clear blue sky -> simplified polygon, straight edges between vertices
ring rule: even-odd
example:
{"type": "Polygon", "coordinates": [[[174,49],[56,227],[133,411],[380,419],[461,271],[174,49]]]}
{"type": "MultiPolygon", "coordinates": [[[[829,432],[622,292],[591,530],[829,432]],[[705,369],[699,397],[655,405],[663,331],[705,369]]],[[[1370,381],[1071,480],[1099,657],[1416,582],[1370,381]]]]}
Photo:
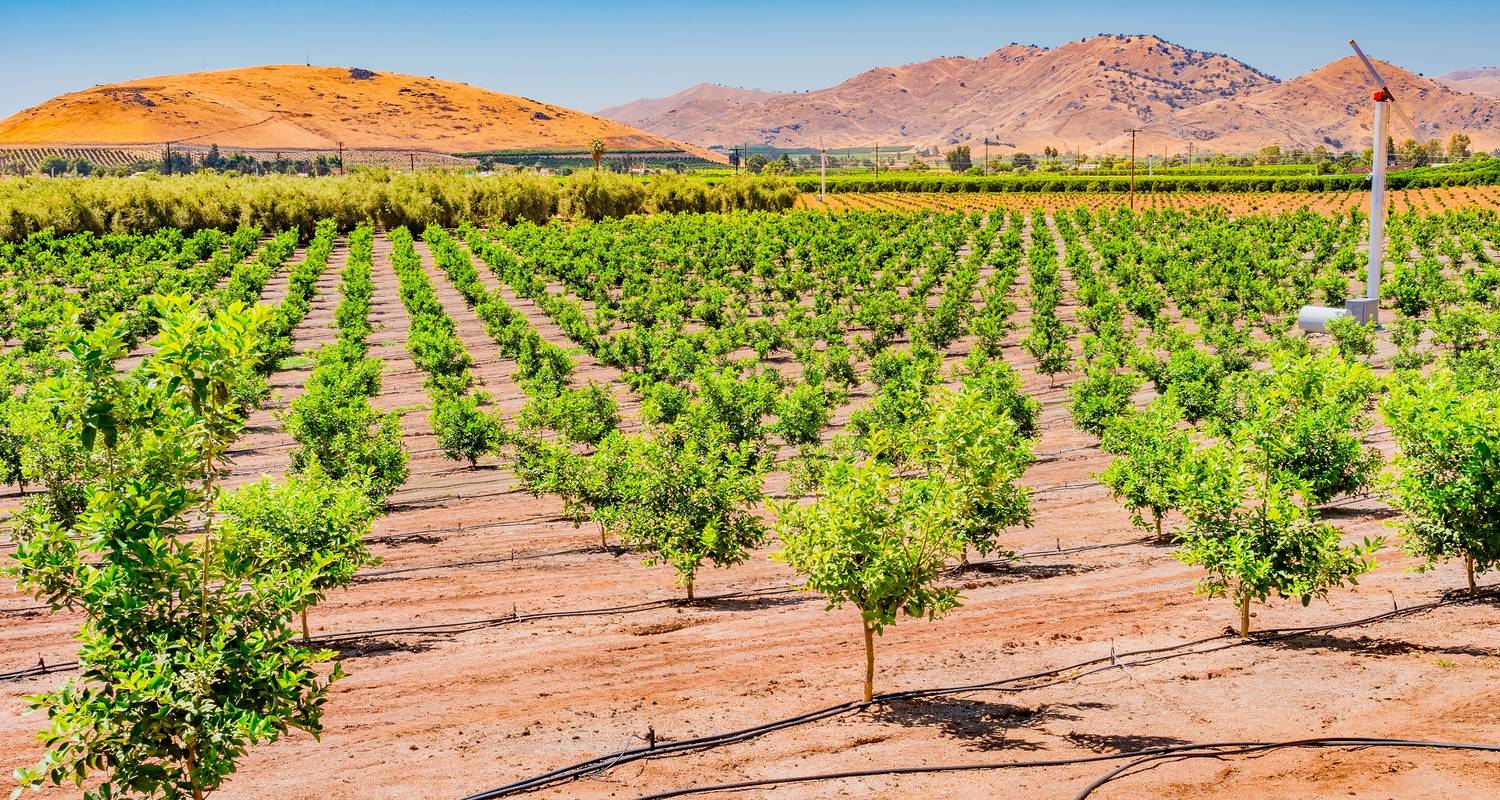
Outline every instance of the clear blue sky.
{"type": "Polygon", "coordinates": [[[590,111],[632,99],[669,94],[701,81],[780,90],[822,88],[872,66],[913,62],[941,55],[981,55],[1012,41],[1049,46],[1099,33],[1153,33],[1191,48],[1228,53],[1283,79],[1342,57],[1352,35],[1374,56],[1429,75],[1500,62],[1500,2],[1305,2],[1215,3],[1033,2],[1025,3],[925,2],[799,3],[776,0],[736,4],[658,0],[501,3],[463,2],[326,2],[188,3],[175,0],[42,2],[38,0],[0,0],[0,117],[67,91],[138,77],[273,63],[355,66],[441,77],[590,111]]]}

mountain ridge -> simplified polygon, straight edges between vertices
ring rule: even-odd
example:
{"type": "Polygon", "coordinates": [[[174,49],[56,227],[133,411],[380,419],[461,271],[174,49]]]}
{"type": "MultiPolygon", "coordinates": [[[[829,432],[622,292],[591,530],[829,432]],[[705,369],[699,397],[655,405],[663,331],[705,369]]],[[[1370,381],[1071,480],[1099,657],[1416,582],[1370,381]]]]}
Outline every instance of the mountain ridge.
{"type": "MultiPolygon", "coordinates": [[[[1240,152],[1265,146],[1354,148],[1361,134],[1368,139],[1369,79],[1365,72],[1348,69],[1349,57],[1284,81],[1226,54],[1195,50],[1149,34],[1103,34],[1049,48],[1012,43],[980,57],[941,57],[895,67],[874,67],[830,87],[803,92],[770,93],[722,88],[711,103],[684,93],[604,109],[604,115],[631,114],[632,123],[646,130],[705,146],[747,143],[787,147],[867,145],[874,142],[944,148],[959,144],[981,145],[986,138],[1031,151],[1053,146],[1062,151],[1119,152],[1128,146],[1127,128],[1141,129],[1137,144],[1181,152],[1191,143],[1198,151],[1240,152]]],[[[1500,147],[1500,106],[1492,99],[1384,64],[1402,105],[1417,121],[1424,137],[1468,133],[1477,147],[1500,147]]]]}

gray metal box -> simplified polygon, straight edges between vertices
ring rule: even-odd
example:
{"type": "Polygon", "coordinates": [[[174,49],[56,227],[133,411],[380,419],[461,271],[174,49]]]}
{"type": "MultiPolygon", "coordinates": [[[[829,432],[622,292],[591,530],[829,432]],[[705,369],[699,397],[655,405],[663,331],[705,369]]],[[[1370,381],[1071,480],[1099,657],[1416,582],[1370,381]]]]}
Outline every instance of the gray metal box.
{"type": "Polygon", "coordinates": [[[1378,323],[1379,298],[1350,298],[1346,300],[1345,309],[1356,321],[1363,325],[1378,323]]]}

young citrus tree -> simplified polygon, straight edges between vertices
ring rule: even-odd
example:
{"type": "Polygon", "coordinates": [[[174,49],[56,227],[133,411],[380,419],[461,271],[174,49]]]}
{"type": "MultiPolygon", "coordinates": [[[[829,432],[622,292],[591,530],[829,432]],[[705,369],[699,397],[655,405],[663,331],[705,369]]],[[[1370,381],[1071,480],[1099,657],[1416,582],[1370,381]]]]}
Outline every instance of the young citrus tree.
{"type": "Polygon", "coordinates": [[[841,459],[830,466],[823,480],[823,495],[810,505],[774,504],[775,527],[783,546],[773,557],[786,563],[804,577],[804,588],[825,595],[830,610],[850,603],[859,610],[865,651],[864,700],[873,697],[875,658],[874,637],[896,622],[898,614],[934,619],[959,605],[958,590],[938,583],[948,561],[960,555],[966,544],[955,523],[961,502],[950,485],[937,478],[903,479],[893,474],[891,466],[871,460],[859,463],[841,459]]]}
{"type": "Polygon", "coordinates": [[[1336,496],[1365,489],[1377,476],[1382,462],[1379,452],[1362,441],[1369,424],[1367,413],[1379,381],[1367,366],[1329,354],[1294,357],[1278,354],[1267,371],[1239,374],[1232,383],[1240,399],[1241,419],[1230,424],[1267,457],[1275,470],[1286,474],[1305,489],[1311,503],[1323,503],[1336,496]]]}
{"type": "Polygon", "coordinates": [[[1178,477],[1193,451],[1190,431],[1182,425],[1182,410],[1168,397],[1162,397],[1147,405],[1142,411],[1117,417],[1104,431],[1101,448],[1117,457],[1097,477],[1130,511],[1133,524],[1140,528],[1154,531],[1158,541],[1163,540],[1163,521],[1165,514],[1180,507],[1183,498],[1178,477]],[[1150,511],[1151,519],[1147,521],[1142,511],[1150,511]]]}
{"type": "Polygon", "coordinates": [[[1075,424],[1080,430],[1100,438],[1112,421],[1131,410],[1131,396],[1145,382],[1135,371],[1115,369],[1107,359],[1089,366],[1083,378],[1069,387],[1072,397],[1071,414],[1075,424]]]}
{"type": "MultiPolygon", "coordinates": [[[[331,557],[328,567],[318,572],[311,586],[320,593],[349,585],[360,568],[380,561],[370,554],[365,542],[378,508],[357,485],[333,482],[314,468],[305,474],[290,476],[281,484],[264,477],[222,496],[218,504],[225,561],[237,574],[253,574],[331,557]]],[[[303,640],[310,640],[307,607],[299,608],[303,640]]]]}
{"type": "Polygon", "coordinates": [[[89,798],[203,798],[221,786],[251,746],[276,740],[294,727],[318,734],[328,686],[343,674],[337,667],[325,679],[314,668],[333,655],[295,645],[291,614],[317,600],[320,575],[335,559],[323,552],[296,564],[276,560],[249,572],[224,558],[217,508],[219,469],[242,424],[232,390],[252,363],[265,313],[234,304],[211,317],[177,299],[162,300],[162,317],[156,353],[131,374],[115,371],[110,355],[121,350],[117,326],[65,334],[70,357],[56,374],[34,389],[51,410],[54,423],[90,464],[83,508],[71,519],[58,518],[43,500],[29,502],[13,535],[19,542],[8,571],[22,590],[81,617],[78,678],[31,698],[33,709],[45,711],[50,724],[42,737],[51,749],[35,767],[17,772],[23,788],[72,782],[89,798]]]}
{"type": "MultiPolygon", "coordinates": [[[[616,532],[625,545],[644,554],[646,565],[671,564],[691,601],[697,574],[705,561],[717,567],[730,567],[747,560],[749,549],[762,544],[767,534],[753,507],[761,500],[762,467],[753,442],[733,442],[724,427],[687,430],[666,426],[652,433],[617,438],[624,445],[623,468],[616,472],[613,503],[595,511],[604,529],[616,532]]],[[[617,455],[609,449],[602,449],[590,458],[613,459],[617,455]]]]}
{"type": "Polygon", "coordinates": [[[1487,571],[1500,562],[1500,391],[1459,386],[1453,374],[1444,370],[1428,378],[1403,381],[1395,387],[1381,408],[1399,446],[1391,501],[1405,514],[1406,549],[1425,559],[1428,567],[1450,558],[1462,558],[1470,591],[1476,589],[1476,573],[1487,571]]]}
{"type": "Polygon", "coordinates": [[[1247,442],[1234,440],[1207,447],[1196,452],[1177,480],[1188,525],[1176,536],[1181,548],[1174,554],[1182,562],[1205,569],[1209,574],[1198,582],[1196,591],[1209,597],[1228,596],[1239,610],[1239,635],[1250,635],[1250,603],[1266,601],[1273,594],[1298,600],[1304,605],[1346,583],[1354,586],[1358,577],[1376,567],[1372,556],[1382,543],[1367,539],[1360,545],[1344,546],[1338,530],[1316,518],[1308,508],[1306,487],[1293,476],[1274,470],[1261,453],[1257,453],[1247,442]]]}
{"type": "Polygon", "coordinates": [[[956,391],[939,388],[929,396],[927,414],[907,431],[903,462],[946,482],[955,499],[955,531],[985,557],[998,549],[997,537],[1006,527],[1032,524],[1029,491],[1017,483],[1033,461],[1033,439],[1021,436],[1004,400],[967,387],[956,391]]]}

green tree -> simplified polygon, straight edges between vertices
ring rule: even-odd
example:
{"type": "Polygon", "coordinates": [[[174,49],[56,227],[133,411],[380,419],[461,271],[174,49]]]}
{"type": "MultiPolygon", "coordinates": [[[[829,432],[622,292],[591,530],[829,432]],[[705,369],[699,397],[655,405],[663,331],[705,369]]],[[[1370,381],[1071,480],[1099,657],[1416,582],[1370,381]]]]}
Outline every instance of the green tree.
{"type": "Polygon", "coordinates": [[[928,407],[920,421],[906,430],[904,462],[944,481],[953,494],[955,530],[984,557],[998,549],[997,537],[1007,526],[1031,526],[1029,491],[1017,482],[1034,462],[1033,440],[1022,434],[1012,417],[1008,399],[966,386],[956,391],[938,387],[928,397],[928,407]]]}
{"type": "Polygon", "coordinates": [[[1055,386],[1055,375],[1069,370],[1072,363],[1072,353],[1070,341],[1073,330],[1051,313],[1039,313],[1033,318],[1031,330],[1021,343],[1023,348],[1036,360],[1036,371],[1049,376],[1049,386],[1055,386]]]}
{"type": "Polygon", "coordinates": [[[747,560],[749,549],[762,544],[767,534],[753,508],[761,500],[761,474],[753,442],[733,443],[724,428],[688,431],[668,426],[650,434],[607,438],[593,458],[618,459],[624,467],[615,473],[614,502],[595,511],[604,527],[617,533],[624,545],[644,554],[646,565],[670,564],[678,574],[689,601],[693,599],[696,576],[705,560],[717,567],[730,567],[747,560]],[[609,452],[614,447],[625,448],[621,453],[609,452]]]}
{"type": "Polygon", "coordinates": [[[1183,496],[1179,476],[1193,451],[1190,431],[1182,424],[1182,412],[1170,398],[1158,398],[1139,412],[1116,417],[1105,429],[1100,448],[1116,456],[1097,478],[1130,510],[1132,523],[1143,530],[1153,530],[1158,541],[1164,540],[1163,523],[1165,515],[1181,506],[1183,496]],[[1149,523],[1144,516],[1142,510],[1152,513],[1149,523]]]}
{"type": "Polygon", "coordinates": [[[1450,136],[1447,147],[1447,156],[1449,160],[1454,161],[1467,160],[1471,154],[1471,140],[1468,135],[1456,132],[1450,136]]]}
{"type": "Polygon", "coordinates": [[[957,173],[961,173],[969,169],[972,165],[971,151],[969,145],[959,145],[945,153],[945,159],[951,171],[957,173]]]}
{"type": "MultiPolygon", "coordinates": [[[[237,574],[284,571],[289,568],[326,561],[327,566],[316,574],[311,585],[320,595],[332,589],[346,587],[360,568],[380,561],[369,553],[365,540],[378,509],[358,486],[337,483],[315,473],[304,475],[294,475],[279,483],[266,478],[244,485],[220,498],[217,509],[223,520],[220,528],[226,565],[237,574]]],[[[299,609],[303,640],[310,640],[306,605],[299,609]]]]}
{"type": "Polygon", "coordinates": [[[1069,388],[1072,396],[1071,413],[1074,423],[1079,429],[1096,437],[1101,437],[1113,420],[1132,411],[1131,397],[1145,382],[1134,370],[1120,370],[1100,361],[1089,366],[1082,380],[1076,382],[1069,388]]]}
{"type": "Polygon", "coordinates": [[[1434,376],[1399,382],[1381,407],[1399,447],[1392,484],[1392,503],[1403,512],[1407,551],[1425,559],[1428,567],[1450,558],[1463,559],[1469,589],[1476,589],[1475,573],[1490,570],[1500,561],[1500,391],[1461,386],[1450,370],[1439,370],[1434,376]]]}
{"type": "Polygon", "coordinates": [[[1349,361],[1356,361],[1360,358],[1372,355],[1375,349],[1374,333],[1375,327],[1374,323],[1362,324],[1351,316],[1334,317],[1328,324],[1328,332],[1333,338],[1340,356],[1349,361]]]}
{"type": "Polygon", "coordinates": [[[460,395],[449,393],[437,393],[430,417],[432,428],[437,436],[439,447],[446,458],[467,460],[474,468],[479,458],[494,451],[505,442],[504,425],[497,413],[487,413],[479,406],[488,400],[482,393],[471,393],[460,395]]]}
{"type": "Polygon", "coordinates": [[[162,316],[156,352],[132,373],[116,372],[111,357],[124,349],[116,325],[62,334],[72,359],[35,389],[46,401],[58,429],[76,442],[76,452],[90,464],[87,505],[72,523],[55,518],[43,502],[29,502],[14,533],[18,546],[8,571],[22,589],[56,608],[81,614],[79,677],[30,699],[33,709],[47,712],[49,753],[34,767],[16,772],[23,788],[72,782],[93,800],[122,797],[200,800],[220,787],[252,745],[274,741],[294,727],[318,734],[329,684],[343,676],[340,667],[321,679],[314,668],[333,655],[294,645],[290,616],[319,598],[317,583],[334,558],[326,554],[294,564],[276,561],[249,572],[225,558],[218,523],[219,471],[243,423],[231,398],[235,383],[252,368],[258,330],[267,320],[266,310],[232,305],[211,317],[178,299],[159,300],[162,316]]]}
{"type": "Polygon", "coordinates": [[[53,177],[59,177],[67,172],[69,168],[69,164],[67,159],[61,156],[55,155],[49,155],[40,160],[38,167],[38,172],[53,177]]]}
{"type": "Polygon", "coordinates": [[[961,552],[965,542],[953,525],[958,500],[940,478],[902,479],[893,474],[889,465],[868,461],[859,464],[842,459],[830,466],[824,478],[822,496],[810,505],[774,504],[773,510],[782,547],[773,557],[788,564],[804,578],[803,588],[824,594],[830,610],[851,602],[860,612],[865,658],[863,698],[868,702],[873,696],[875,660],[874,637],[896,622],[898,614],[935,619],[959,605],[958,590],[938,583],[947,563],[961,552]]]}
{"type": "Polygon", "coordinates": [[[763,153],[752,153],[745,160],[745,165],[748,172],[752,174],[760,174],[769,162],[768,158],[763,153]]]}
{"type": "Polygon", "coordinates": [[[1323,503],[1336,496],[1363,490],[1376,478],[1382,461],[1379,451],[1362,443],[1370,422],[1366,414],[1379,381],[1365,364],[1347,362],[1333,354],[1311,355],[1299,358],[1277,353],[1269,369],[1253,373],[1239,373],[1231,390],[1238,398],[1240,420],[1225,423],[1243,434],[1279,473],[1289,476],[1313,503],[1323,503]]]}
{"type": "Polygon", "coordinates": [[[1375,568],[1373,556],[1382,542],[1366,539],[1361,545],[1343,546],[1338,530],[1316,518],[1309,509],[1304,490],[1293,477],[1273,469],[1268,459],[1243,441],[1230,440],[1196,452],[1177,480],[1187,524],[1177,535],[1180,549],[1174,554],[1180,561],[1206,570],[1209,574],[1198,581],[1195,591],[1209,597],[1230,597],[1239,611],[1239,634],[1250,635],[1250,603],[1267,601],[1272,594],[1299,600],[1304,606],[1344,583],[1354,585],[1359,577],[1375,568]]]}

